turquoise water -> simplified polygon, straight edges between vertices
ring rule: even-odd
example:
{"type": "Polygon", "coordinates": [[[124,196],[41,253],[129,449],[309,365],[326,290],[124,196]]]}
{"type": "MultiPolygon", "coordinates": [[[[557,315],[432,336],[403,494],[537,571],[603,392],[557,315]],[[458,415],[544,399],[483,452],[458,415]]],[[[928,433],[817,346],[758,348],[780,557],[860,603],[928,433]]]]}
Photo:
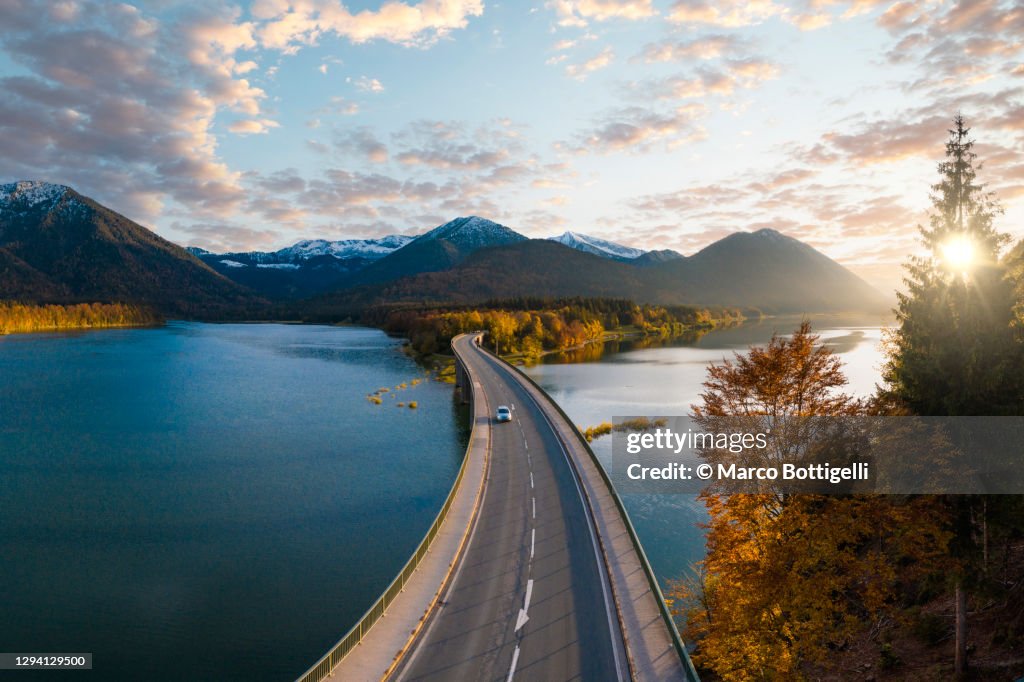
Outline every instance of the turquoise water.
{"type": "Polygon", "coordinates": [[[370,329],[279,325],[215,325],[173,323],[164,328],[0,337],[0,652],[93,652],[94,673],[46,673],[39,678],[123,680],[285,680],[295,678],[344,633],[392,579],[424,534],[452,483],[464,452],[467,424],[448,387],[427,380],[376,407],[365,399],[370,392],[424,375],[399,349],[399,342],[370,329]],[[417,400],[420,409],[396,408],[398,400],[417,400]]]}
{"type": "MultiPolygon", "coordinates": [[[[766,343],[774,333],[789,334],[799,325],[801,318],[767,318],[761,321],[713,331],[695,340],[679,340],[660,347],[634,348],[627,344],[606,344],[603,353],[591,355],[591,362],[578,362],[578,357],[547,356],[544,363],[526,368],[527,373],[540,384],[582,428],[612,420],[614,416],[640,415],[655,416],[687,415],[699,396],[709,363],[719,362],[753,346],[766,343]]],[[[649,495],[629,494],[622,498],[651,564],[663,583],[683,576],[704,555],[704,532],[699,525],[708,519],[703,505],[692,495],[649,495]]],[[[849,382],[845,392],[864,397],[872,392],[879,381],[882,362],[882,327],[892,323],[890,319],[870,317],[815,317],[809,319],[824,343],[839,355],[849,382]]],[[[610,467],[612,440],[608,436],[596,440],[591,446],[606,467],[610,467]]]]}

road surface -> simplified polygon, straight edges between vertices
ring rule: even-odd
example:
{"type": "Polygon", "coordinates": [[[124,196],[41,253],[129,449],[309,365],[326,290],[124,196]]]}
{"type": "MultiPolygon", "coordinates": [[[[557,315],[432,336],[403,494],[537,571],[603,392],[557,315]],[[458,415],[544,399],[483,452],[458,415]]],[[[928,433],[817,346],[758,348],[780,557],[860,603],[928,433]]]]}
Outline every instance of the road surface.
{"type": "Polygon", "coordinates": [[[513,421],[493,424],[490,472],[478,518],[462,560],[414,647],[392,677],[410,681],[447,680],[605,680],[628,679],[628,663],[603,564],[599,560],[594,535],[578,484],[556,435],[534,400],[510,374],[511,370],[475,346],[473,336],[456,339],[456,351],[479,382],[491,414],[500,404],[512,407],[513,421]]]}

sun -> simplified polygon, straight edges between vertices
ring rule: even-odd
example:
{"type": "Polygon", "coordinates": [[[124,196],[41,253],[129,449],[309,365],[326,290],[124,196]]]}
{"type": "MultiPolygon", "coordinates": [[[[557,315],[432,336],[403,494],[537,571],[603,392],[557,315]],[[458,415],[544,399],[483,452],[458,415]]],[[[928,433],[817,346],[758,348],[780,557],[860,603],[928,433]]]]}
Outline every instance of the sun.
{"type": "Polygon", "coordinates": [[[966,273],[974,263],[975,251],[973,242],[965,235],[958,235],[945,242],[941,247],[942,257],[951,269],[962,273],[966,273]]]}

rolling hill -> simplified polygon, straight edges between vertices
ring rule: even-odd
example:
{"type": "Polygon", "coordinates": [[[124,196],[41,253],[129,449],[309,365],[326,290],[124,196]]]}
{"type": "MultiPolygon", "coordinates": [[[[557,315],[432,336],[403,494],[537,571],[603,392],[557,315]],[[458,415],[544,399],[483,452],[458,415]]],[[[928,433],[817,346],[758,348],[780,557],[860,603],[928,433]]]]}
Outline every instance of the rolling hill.
{"type": "Polygon", "coordinates": [[[808,245],[771,229],[763,229],[752,233],[738,232],[717,241],[688,258],[667,261],[650,268],[650,285],[686,292],[692,303],[732,306],[753,306],[767,312],[873,312],[891,307],[882,294],[852,272],[808,245]]]}

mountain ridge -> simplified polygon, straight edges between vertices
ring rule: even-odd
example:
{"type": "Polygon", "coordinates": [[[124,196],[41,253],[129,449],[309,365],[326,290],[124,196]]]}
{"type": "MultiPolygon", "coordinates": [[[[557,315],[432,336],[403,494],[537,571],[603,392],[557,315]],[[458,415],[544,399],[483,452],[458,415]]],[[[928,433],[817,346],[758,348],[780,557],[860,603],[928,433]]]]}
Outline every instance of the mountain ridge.
{"type": "MultiPolygon", "coordinates": [[[[714,250],[643,267],[586,253],[550,240],[534,240],[480,249],[449,269],[415,274],[371,286],[359,286],[322,295],[311,302],[311,309],[319,315],[357,315],[360,309],[384,305],[408,305],[481,304],[485,301],[521,297],[624,297],[639,303],[670,305],[682,304],[755,309],[768,313],[881,312],[889,308],[882,295],[848,270],[807,246],[817,257],[798,249],[796,256],[790,242],[771,239],[784,247],[751,259],[746,251],[736,257],[714,250]],[[724,271],[724,255],[733,260],[724,271]]],[[[755,236],[759,243],[767,240],[755,236]]]]}
{"type": "Polygon", "coordinates": [[[641,249],[630,247],[611,241],[572,231],[567,231],[557,237],[548,237],[547,239],[591,254],[626,261],[633,260],[647,253],[641,249]]]}
{"type": "Polygon", "coordinates": [[[121,302],[149,305],[164,314],[184,316],[217,316],[262,302],[259,298],[243,287],[215,272],[188,251],[65,185],[35,181],[22,181],[0,185],[0,277],[5,295],[42,303],[121,302]]]}
{"type": "MultiPolygon", "coordinates": [[[[312,308],[351,312],[352,306],[396,302],[472,302],[520,296],[591,296],[631,298],[637,302],[759,308],[766,312],[826,312],[880,310],[888,307],[880,293],[847,269],[805,243],[769,228],[730,235],[687,257],[669,250],[646,252],[569,231],[559,239],[531,239],[505,226],[477,215],[456,218],[415,237],[398,235],[367,240],[304,240],[276,252],[214,254],[197,248],[183,249],[64,185],[26,181],[0,185],[0,284],[5,294],[47,302],[118,301],[149,304],[170,315],[227,314],[229,310],[264,310],[255,316],[272,314],[255,290],[280,300],[314,298],[312,308]],[[582,243],[613,248],[595,253],[579,248],[582,243]]],[[[299,311],[308,303],[298,299],[291,307],[299,311]]]]}

